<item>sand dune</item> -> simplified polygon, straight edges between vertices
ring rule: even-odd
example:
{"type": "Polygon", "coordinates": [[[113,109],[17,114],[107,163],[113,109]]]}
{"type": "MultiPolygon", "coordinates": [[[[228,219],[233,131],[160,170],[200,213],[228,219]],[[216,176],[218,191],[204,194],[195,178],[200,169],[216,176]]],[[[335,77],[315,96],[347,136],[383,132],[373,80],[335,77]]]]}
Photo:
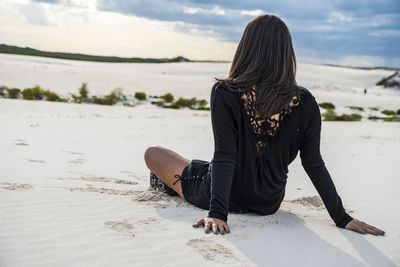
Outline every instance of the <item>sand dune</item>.
{"type": "MultiPolygon", "coordinates": [[[[181,200],[149,189],[149,171],[145,164],[143,155],[146,148],[154,144],[161,145],[176,151],[186,158],[211,160],[213,152],[213,138],[209,111],[161,109],[151,105],[140,105],[136,107],[108,106],[0,99],[0,252],[0,266],[400,266],[400,185],[398,166],[400,155],[400,123],[364,121],[360,122],[323,122],[321,152],[346,209],[352,216],[385,230],[385,236],[362,235],[335,226],[300,163],[299,157],[289,166],[288,183],[284,201],[276,214],[265,216],[253,214],[230,214],[228,222],[232,232],[224,236],[204,233],[201,229],[191,228],[194,222],[207,215],[207,211],[201,210],[181,200]]],[[[176,95],[209,98],[210,86],[215,73],[223,74],[228,68],[222,65],[181,64],[161,65],[130,65],[121,71],[120,65],[66,61],[29,57],[19,58],[9,55],[0,55],[0,79],[5,85],[23,87],[36,83],[62,93],[78,87],[83,77],[94,93],[103,93],[119,85],[133,91],[140,89],[150,93],[163,93],[170,91],[176,95]]],[[[381,70],[353,70],[302,64],[298,79],[315,94],[319,101],[328,100],[339,105],[379,106],[383,108],[400,108],[399,95],[392,91],[381,91],[373,86],[375,80],[389,72],[381,70]],[[358,93],[366,87],[372,90],[370,95],[364,96],[358,93]]]]}
{"type": "Polygon", "coordinates": [[[200,229],[194,229],[191,225],[207,213],[177,198],[148,189],[149,170],[145,166],[143,155],[145,148],[152,144],[162,145],[175,150],[187,158],[201,158],[210,161],[213,147],[210,117],[208,112],[184,110],[169,110],[146,106],[132,108],[0,99],[0,123],[4,126],[0,134],[0,146],[2,150],[0,161],[0,266],[186,266],[191,265],[228,266],[338,266],[394,266],[400,264],[400,215],[397,204],[400,200],[397,164],[400,154],[400,128],[398,123],[352,122],[323,122],[322,153],[345,205],[352,215],[385,230],[385,237],[363,236],[334,226],[301,166],[298,158],[291,164],[286,196],[280,210],[275,215],[259,216],[252,214],[229,214],[231,233],[224,236],[207,235],[200,229]]]}

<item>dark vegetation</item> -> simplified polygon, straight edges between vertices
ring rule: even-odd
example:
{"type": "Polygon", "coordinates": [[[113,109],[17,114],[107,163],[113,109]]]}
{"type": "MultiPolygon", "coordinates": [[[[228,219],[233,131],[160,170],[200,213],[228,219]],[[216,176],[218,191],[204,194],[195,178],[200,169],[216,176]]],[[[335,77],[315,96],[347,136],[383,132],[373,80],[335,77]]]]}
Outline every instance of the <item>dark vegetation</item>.
{"type": "Polygon", "coordinates": [[[179,56],[171,58],[145,58],[133,57],[129,58],[112,56],[103,56],[89,55],[77,53],[55,52],[42,51],[28,47],[22,47],[0,44],[0,53],[15,54],[37,56],[54,58],[74,60],[92,61],[99,62],[119,62],[142,63],[158,63],[181,62],[227,62],[225,61],[199,60],[191,60],[182,56],[179,56]]]}
{"type": "Polygon", "coordinates": [[[137,98],[139,100],[146,100],[146,96],[145,92],[135,92],[135,96],[134,94],[135,98],[137,98]]]}
{"type": "Polygon", "coordinates": [[[335,109],[335,106],[330,102],[321,102],[323,103],[319,103],[318,105],[323,108],[326,109],[335,109]]]}
{"type": "Polygon", "coordinates": [[[363,107],[353,106],[345,106],[351,109],[357,110],[364,111],[364,108],[363,107]]]}
{"type": "Polygon", "coordinates": [[[385,87],[400,87],[400,83],[399,81],[400,79],[400,75],[398,71],[395,72],[395,73],[387,77],[383,78],[379,81],[376,84],[376,85],[385,87]],[[396,78],[397,75],[397,80],[396,78]]]}
{"type": "MultiPolygon", "coordinates": [[[[346,113],[339,115],[334,111],[334,105],[328,102],[324,102],[319,104],[320,107],[323,107],[327,110],[321,114],[323,121],[361,121],[362,115],[356,113],[346,114],[346,113]]],[[[370,120],[397,121],[396,122],[400,121],[400,109],[396,111],[392,110],[382,110],[381,113],[391,117],[368,116],[367,118],[370,120]]],[[[364,107],[354,106],[345,106],[351,109],[360,111],[364,111],[364,107]]],[[[369,107],[370,110],[376,111],[380,110],[376,107],[369,107]]]]}
{"type": "Polygon", "coordinates": [[[396,111],[392,110],[385,110],[387,109],[383,110],[382,109],[381,113],[387,115],[395,115],[396,113],[396,111]]]}
{"type": "MultiPolygon", "coordinates": [[[[86,83],[82,83],[78,91],[79,94],[72,94],[70,99],[60,97],[57,93],[41,88],[38,84],[34,87],[21,90],[18,88],[9,88],[5,86],[0,86],[0,97],[16,99],[37,100],[41,100],[61,102],[84,103],[106,105],[113,105],[120,103],[125,106],[135,106],[136,102],[148,101],[152,104],[164,108],[169,108],[173,109],[188,108],[194,110],[210,110],[208,103],[205,99],[197,99],[196,97],[188,98],[180,97],[174,101],[175,98],[170,92],[159,96],[155,95],[147,96],[144,91],[135,92],[133,98],[125,95],[122,92],[123,89],[119,87],[114,89],[110,94],[102,96],[91,96],[89,89],[86,83]]],[[[323,121],[361,121],[362,115],[354,113],[350,114],[344,114],[338,115],[335,111],[335,105],[329,102],[325,102],[317,104],[326,110],[321,114],[323,121]]],[[[400,109],[396,110],[391,110],[383,109],[380,113],[387,116],[369,116],[368,119],[373,120],[393,121],[400,122],[400,109]]],[[[349,108],[360,111],[364,111],[364,107],[352,106],[345,106],[349,108]]],[[[378,107],[369,107],[370,110],[379,111],[378,107]]]]}
{"type": "Polygon", "coordinates": [[[389,121],[400,122],[400,116],[383,117],[376,116],[369,116],[368,119],[373,120],[378,120],[389,121]]]}
{"type": "MultiPolygon", "coordinates": [[[[149,100],[145,92],[135,92],[133,99],[123,94],[123,89],[119,87],[114,89],[110,94],[102,96],[91,95],[88,87],[86,83],[82,83],[78,91],[79,94],[72,94],[70,99],[61,97],[56,93],[42,88],[38,85],[31,88],[26,88],[21,91],[19,88],[9,88],[5,86],[0,86],[0,97],[16,99],[35,100],[42,100],[62,102],[83,103],[106,105],[114,105],[119,102],[126,106],[135,106],[135,102],[149,100]]],[[[154,100],[150,100],[150,103],[160,107],[178,109],[186,107],[195,110],[211,110],[207,105],[209,103],[203,99],[198,100],[194,97],[189,99],[181,97],[174,102],[174,97],[171,93],[167,93],[160,96],[151,96],[154,100]]]]}
{"type": "Polygon", "coordinates": [[[336,113],[333,109],[327,109],[322,115],[324,121],[360,121],[362,117],[361,115],[354,113],[350,114],[346,114],[338,115],[336,113]]]}

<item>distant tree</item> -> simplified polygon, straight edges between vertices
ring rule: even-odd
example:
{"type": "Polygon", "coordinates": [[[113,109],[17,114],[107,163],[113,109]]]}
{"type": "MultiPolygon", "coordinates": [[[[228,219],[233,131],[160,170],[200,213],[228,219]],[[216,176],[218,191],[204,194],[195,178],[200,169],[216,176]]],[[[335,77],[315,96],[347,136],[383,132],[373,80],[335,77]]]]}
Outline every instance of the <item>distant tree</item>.
{"type": "Polygon", "coordinates": [[[11,98],[15,99],[19,98],[21,91],[20,89],[16,88],[11,88],[13,89],[8,89],[8,94],[9,98],[11,98]]]}
{"type": "Polygon", "coordinates": [[[170,93],[166,93],[166,94],[160,96],[160,98],[164,99],[166,103],[167,102],[172,102],[174,100],[174,96],[170,93]]]}
{"type": "Polygon", "coordinates": [[[331,102],[321,102],[323,103],[319,103],[318,105],[323,108],[326,109],[335,109],[334,103],[333,105],[331,102]]]}
{"type": "Polygon", "coordinates": [[[393,110],[385,110],[387,109],[383,110],[382,109],[381,113],[387,115],[393,115],[397,113],[393,110]]]}
{"type": "Polygon", "coordinates": [[[89,88],[88,90],[87,85],[86,83],[82,83],[81,87],[79,88],[79,92],[82,99],[87,99],[89,95],[89,88]]]}
{"type": "Polygon", "coordinates": [[[146,93],[144,92],[135,92],[135,93],[134,97],[138,99],[139,100],[146,100],[146,93]]]}

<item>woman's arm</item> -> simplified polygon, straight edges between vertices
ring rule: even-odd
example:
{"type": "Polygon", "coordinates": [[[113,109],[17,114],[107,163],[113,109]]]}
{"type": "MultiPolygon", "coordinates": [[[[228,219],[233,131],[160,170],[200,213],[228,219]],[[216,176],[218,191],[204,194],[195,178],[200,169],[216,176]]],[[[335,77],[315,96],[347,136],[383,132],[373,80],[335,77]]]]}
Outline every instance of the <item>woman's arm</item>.
{"type": "MultiPolygon", "coordinates": [[[[235,116],[231,107],[224,97],[223,88],[220,88],[218,82],[212,87],[210,100],[211,118],[214,140],[214,153],[212,161],[211,176],[211,196],[207,222],[209,224],[201,223],[205,224],[205,231],[212,228],[214,232],[218,228],[222,234],[230,229],[226,225],[229,208],[229,199],[234,172],[237,161],[237,145],[238,131],[235,116]]],[[[194,225],[202,225],[198,223],[194,225]]]]}
{"type": "Polygon", "coordinates": [[[329,172],[326,167],[320,152],[320,142],[322,121],[319,106],[313,97],[313,106],[311,118],[300,146],[300,155],[302,165],[312,182],[321,197],[330,216],[338,227],[344,228],[362,233],[368,232],[377,235],[382,231],[361,221],[354,219],[347,213],[343,207],[341,199],[337,192],[329,172]]]}
{"type": "Polygon", "coordinates": [[[334,184],[322,158],[320,151],[320,145],[321,127],[322,123],[320,111],[317,103],[313,97],[313,102],[312,114],[308,125],[305,130],[305,134],[300,146],[300,156],[302,165],[312,182],[322,199],[331,217],[337,226],[343,228],[353,218],[344,210],[341,199],[337,192],[334,184]]]}

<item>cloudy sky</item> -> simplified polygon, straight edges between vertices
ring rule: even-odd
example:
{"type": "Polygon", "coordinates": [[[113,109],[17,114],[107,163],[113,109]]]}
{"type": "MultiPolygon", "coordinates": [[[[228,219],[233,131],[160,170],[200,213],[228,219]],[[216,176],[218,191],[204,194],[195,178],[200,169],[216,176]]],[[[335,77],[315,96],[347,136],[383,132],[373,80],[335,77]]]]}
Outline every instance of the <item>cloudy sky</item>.
{"type": "Polygon", "coordinates": [[[211,1],[207,0],[37,0],[0,0],[0,43],[21,46],[27,46],[41,50],[73,52],[100,55],[112,55],[126,57],[172,57],[180,55],[193,59],[232,60],[235,51],[244,29],[248,22],[257,15],[268,13],[277,15],[285,21],[291,32],[297,57],[300,62],[328,63],[358,66],[385,66],[400,67],[400,0],[379,0],[375,1],[361,0],[290,0],[286,1],[252,0],[240,1],[230,0],[211,1]]]}

